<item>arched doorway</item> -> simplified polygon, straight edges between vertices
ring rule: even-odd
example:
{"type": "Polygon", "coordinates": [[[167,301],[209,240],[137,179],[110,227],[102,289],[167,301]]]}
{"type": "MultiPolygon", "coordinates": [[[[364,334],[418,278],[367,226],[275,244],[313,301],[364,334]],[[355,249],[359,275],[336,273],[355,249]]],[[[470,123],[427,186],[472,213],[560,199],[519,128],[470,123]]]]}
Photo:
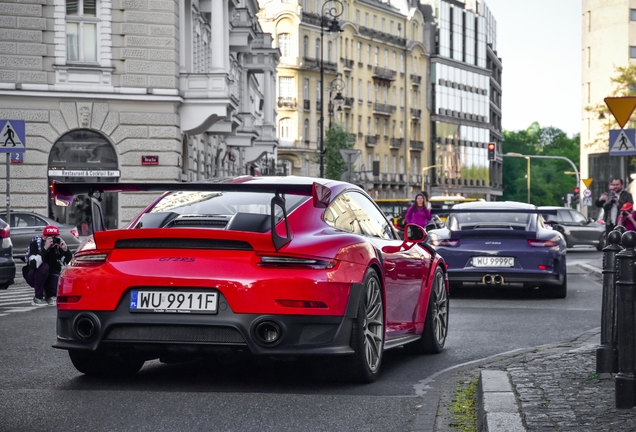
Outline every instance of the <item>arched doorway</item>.
{"type": "MultiPolygon", "coordinates": [[[[53,180],[64,182],[118,182],[120,174],[116,152],[112,144],[101,134],[92,130],[80,129],[68,133],[62,136],[54,145],[49,156],[48,167],[48,184],[51,185],[53,180]]],[[[56,206],[49,195],[49,217],[66,224],[77,226],[80,235],[88,235],[90,231],[90,201],[87,196],[80,195],[75,197],[73,205],[69,207],[56,206]]],[[[114,193],[106,193],[101,204],[104,215],[106,227],[110,229],[118,227],[118,195],[114,193]]]]}

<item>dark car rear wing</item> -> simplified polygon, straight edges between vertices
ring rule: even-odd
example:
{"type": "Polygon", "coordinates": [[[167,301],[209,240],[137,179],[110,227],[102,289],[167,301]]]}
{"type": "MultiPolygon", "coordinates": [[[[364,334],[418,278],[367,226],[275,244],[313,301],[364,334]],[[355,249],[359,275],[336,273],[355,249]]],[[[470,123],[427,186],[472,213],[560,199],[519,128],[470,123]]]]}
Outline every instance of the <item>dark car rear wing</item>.
{"type": "Polygon", "coordinates": [[[97,212],[93,211],[92,224],[93,232],[106,230],[101,204],[105,192],[156,192],[161,193],[179,191],[249,192],[268,193],[273,193],[270,215],[272,241],[277,251],[292,240],[292,234],[289,227],[285,205],[285,194],[312,196],[314,206],[318,208],[325,208],[330,203],[331,191],[328,187],[316,182],[309,184],[296,184],[256,182],[250,176],[243,179],[237,179],[220,182],[213,181],[196,183],[173,182],[103,183],[77,183],[52,181],[52,195],[56,204],[62,206],[70,206],[75,195],[85,194],[89,196],[93,204],[97,208],[97,212]],[[276,207],[280,208],[285,226],[285,238],[278,234],[276,228],[276,207]]]}
{"type": "Polygon", "coordinates": [[[431,209],[431,214],[442,214],[465,213],[512,213],[547,214],[556,215],[558,210],[521,209],[493,209],[477,208],[447,209],[436,209],[435,208],[431,209]]]}

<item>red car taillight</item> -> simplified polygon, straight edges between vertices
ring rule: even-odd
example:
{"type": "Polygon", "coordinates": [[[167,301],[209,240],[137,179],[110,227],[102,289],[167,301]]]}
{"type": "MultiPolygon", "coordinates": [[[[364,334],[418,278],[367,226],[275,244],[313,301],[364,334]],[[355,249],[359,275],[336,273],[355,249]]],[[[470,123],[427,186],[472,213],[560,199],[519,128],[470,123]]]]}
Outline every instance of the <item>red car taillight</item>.
{"type": "Polygon", "coordinates": [[[554,241],[550,240],[542,240],[528,239],[528,244],[533,247],[547,247],[545,248],[558,246],[558,243],[554,241]]]}
{"type": "Polygon", "coordinates": [[[287,256],[269,255],[259,255],[260,261],[257,265],[261,267],[284,268],[299,268],[322,269],[330,269],[335,267],[337,263],[337,260],[328,260],[312,258],[287,256]]]}
{"type": "Polygon", "coordinates": [[[2,229],[0,232],[0,238],[9,238],[10,236],[10,227],[7,223],[2,229]]]}
{"type": "Polygon", "coordinates": [[[93,250],[89,250],[76,253],[76,254],[71,261],[70,266],[94,266],[104,264],[107,260],[108,254],[103,251],[93,250]]]}
{"type": "Polygon", "coordinates": [[[437,240],[433,240],[429,243],[433,246],[440,246],[451,247],[455,247],[459,246],[459,239],[441,239],[443,240],[435,239],[437,240]]]}

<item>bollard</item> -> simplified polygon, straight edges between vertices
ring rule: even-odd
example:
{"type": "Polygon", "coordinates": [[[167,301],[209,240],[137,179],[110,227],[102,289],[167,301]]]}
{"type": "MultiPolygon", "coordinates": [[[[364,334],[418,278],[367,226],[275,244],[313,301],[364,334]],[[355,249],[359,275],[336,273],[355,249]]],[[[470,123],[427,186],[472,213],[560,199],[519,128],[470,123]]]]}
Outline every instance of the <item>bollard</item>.
{"type": "Polygon", "coordinates": [[[596,353],[596,373],[618,373],[618,367],[617,336],[616,321],[616,281],[617,277],[616,260],[616,254],[622,250],[620,245],[622,233],[618,230],[611,231],[607,238],[608,245],[603,250],[604,254],[603,259],[603,285],[602,306],[601,329],[601,344],[596,353]]]}
{"type": "Polygon", "coordinates": [[[622,235],[622,244],[624,250],[616,254],[618,277],[616,284],[617,297],[618,371],[615,382],[615,396],[616,408],[623,409],[629,409],[636,406],[636,390],[634,377],[635,363],[635,342],[634,325],[635,321],[634,312],[634,291],[636,287],[636,273],[634,267],[634,262],[636,258],[636,252],[633,248],[636,244],[636,232],[628,231],[622,235]]]}

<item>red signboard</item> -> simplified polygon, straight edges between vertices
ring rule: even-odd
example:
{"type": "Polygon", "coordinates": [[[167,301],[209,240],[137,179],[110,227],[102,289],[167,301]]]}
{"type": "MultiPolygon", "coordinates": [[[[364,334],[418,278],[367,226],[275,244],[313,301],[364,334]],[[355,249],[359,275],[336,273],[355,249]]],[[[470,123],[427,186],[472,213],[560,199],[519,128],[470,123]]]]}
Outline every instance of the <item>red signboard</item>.
{"type": "Polygon", "coordinates": [[[141,155],[142,161],[141,160],[142,165],[157,165],[159,164],[159,160],[158,155],[145,156],[141,155]]]}

